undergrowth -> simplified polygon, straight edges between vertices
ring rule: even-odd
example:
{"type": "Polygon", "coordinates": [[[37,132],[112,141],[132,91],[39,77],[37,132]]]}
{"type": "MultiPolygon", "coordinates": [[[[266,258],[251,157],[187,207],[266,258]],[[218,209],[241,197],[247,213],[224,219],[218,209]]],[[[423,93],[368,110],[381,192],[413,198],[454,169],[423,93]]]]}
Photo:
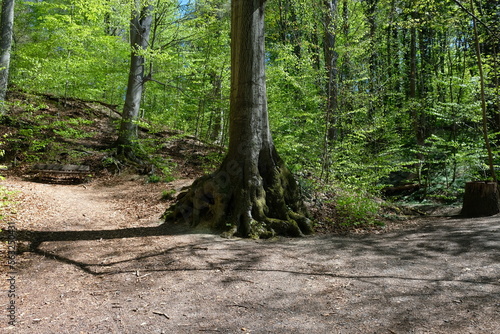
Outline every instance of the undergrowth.
{"type": "MultiPolygon", "coordinates": [[[[4,223],[0,226],[0,233],[4,227],[3,225],[6,221],[6,219],[10,214],[14,213],[12,206],[14,204],[13,199],[15,192],[7,189],[4,185],[0,184],[0,222],[4,223]]],[[[5,152],[4,150],[0,149],[0,157],[4,156],[5,152]]],[[[0,181],[4,180],[4,176],[0,174],[0,181]]],[[[4,170],[5,166],[0,165],[0,170],[4,170]]],[[[0,146],[2,143],[0,141],[0,146]]]]}
{"type": "Polygon", "coordinates": [[[334,204],[336,209],[337,215],[336,217],[338,222],[341,226],[351,227],[374,226],[383,226],[384,224],[381,220],[379,215],[380,209],[380,204],[372,197],[361,192],[357,193],[343,190],[338,190],[334,198],[334,204]]]}
{"type": "Polygon", "coordinates": [[[371,229],[375,227],[385,226],[383,212],[383,201],[377,197],[375,191],[371,192],[361,189],[339,184],[332,186],[318,179],[315,179],[311,176],[298,175],[297,178],[305,200],[309,205],[313,218],[318,222],[318,226],[323,226],[329,231],[345,232],[357,229],[371,229]]]}

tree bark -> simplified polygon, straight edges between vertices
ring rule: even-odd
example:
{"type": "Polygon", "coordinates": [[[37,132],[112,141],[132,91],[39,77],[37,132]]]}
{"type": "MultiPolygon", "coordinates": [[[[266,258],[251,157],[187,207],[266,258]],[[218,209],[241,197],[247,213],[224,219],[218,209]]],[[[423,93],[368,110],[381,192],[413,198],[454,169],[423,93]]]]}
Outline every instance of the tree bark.
{"type": "MultiPolygon", "coordinates": [[[[352,112],[355,108],[353,101],[356,91],[353,82],[353,67],[351,55],[349,52],[344,52],[342,56],[339,60],[338,81],[338,85],[339,89],[338,94],[338,112],[339,116],[336,121],[337,131],[337,140],[343,142],[346,134],[345,125],[349,124],[352,120],[352,112]]],[[[340,4],[341,8],[339,11],[341,10],[341,17],[339,21],[342,22],[341,30],[345,43],[345,47],[348,51],[352,47],[351,38],[351,14],[349,6],[350,0],[342,0],[340,4]]]]}
{"type": "Polygon", "coordinates": [[[329,179],[330,159],[329,149],[330,151],[330,142],[337,140],[338,134],[337,122],[338,104],[338,54],[335,49],[336,45],[336,20],[335,16],[337,11],[338,0],[324,0],[323,2],[325,9],[323,42],[324,40],[324,52],[326,76],[326,83],[325,87],[326,93],[325,127],[322,168],[321,176],[327,183],[329,179]]]}
{"type": "Polygon", "coordinates": [[[327,100],[326,110],[327,124],[328,129],[327,134],[328,141],[333,141],[337,139],[336,116],[338,104],[338,70],[337,66],[338,55],[335,50],[336,44],[336,39],[335,30],[336,26],[335,21],[335,17],[337,10],[337,0],[325,0],[324,4],[326,8],[325,19],[324,47],[325,63],[327,78],[326,88],[327,100]]]}
{"type": "Polygon", "coordinates": [[[378,58],[377,48],[376,33],[377,29],[376,16],[378,4],[378,0],[368,0],[367,3],[366,15],[369,28],[369,44],[370,48],[369,65],[369,76],[368,93],[369,97],[368,108],[368,119],[372,121],[375,116],[375,106],[377,98],[376,87],[376,81],[377,79],[376,74],[378,58]]]}
{"type": "Polygon", "coordinates": [[[117,144],[117,154],[132,160],[137,160],[136,156],[138,145],[138,128],[136,123],[139,114],[145,79],[145,70],[144,66],[145,62],[143,51],[147,49],[152,22],[152,6],[147,4],[141,5],[141,0],[135,0],[135,8],[132,14],[130,30],[131,58],[127,90],[117,144]]]}
{"type": "MultiPolygon", "coordinates": [[[[422,97],[418,94],[419,90],[419,86],[417,84],[418,80],[417,57],[417,28],[413,25],[410,29],[410,42],[409,67],[410,71],[409,80],[409,92],[410,110],[417,146],[417,158],[421,161],[423,161],[423,156],[420,149],[424,146],[425,140],[425,129],[422,123],[421,109],[418,105],[417,100],[422,97]]],[[[412,11],[412,18],[416,19],[416,13],[412,11]]]]}
{"type": "Polygon", "coordinates": [[[471,11],[474,16],[473,21],[474,42],[476,54],[476,59],[478,67],[480,80],[480,94],[481,98],[482,120],[482,128],[483,136],[487,152],[489,169],[494,182],[498,181],[497,180],[496,173],[494,166],[493,155],[489,137],[488,125],[487,108],[485,93],[485,77],[483,69],[483,65],[479,37],[477,27],[477,23],[475,17],[475,11],[474,4],[473,0],[471,0],[471,11]]]}
{"type": "Polygon", "coordinates": [[[463,216],[470,217],[477,217],[494,215],[500,212],[500,196],[497,182],[487,182],[479,181],[477,182],[470,182],[466,183],[463,205],[461,213],[463,216]]]}
{"type": "Polygon", "coordinates": [[[0,27],[1,32],[0,49],[0,114],[4,114],[6,109],[5,104],[6,94],[8,86],[12,41],[13,37],[14,9],[14,0],[2,0],[2,7],[0,27]]]}
{"type": "Polygon", "coordinates": [[[212,88],[212,100],[216,101],[215,105],[212,110],[209,125],[210,135],[209,137],[212,142],[218,145],[222,144],[223,132],[224,115],[224,111],[219,102],[222,100],[222,76],[214,72],[210,73],[212,88]]]}
{"type": "Polygon", "coordinates": [[[193,226],[206,227],[224,232],[226,236],[236,235],[247,237],[270,237],[276,234],[296,236],[312,232],[311,221],[305,217],[306,210],[300,199],[299,189],[293,176],[287,169],[277,153],[271,136],[268,119],[265,72],[264,31],[264,14],[265,0],[233,0],[231,7],[232,14],[231,25],[231,86],[229,148],[226,157],[218,170],[195,181],[189,189],[179,195],[177,203],[165,212],[164,217],[167,222],[184,222],[193,226]]]}

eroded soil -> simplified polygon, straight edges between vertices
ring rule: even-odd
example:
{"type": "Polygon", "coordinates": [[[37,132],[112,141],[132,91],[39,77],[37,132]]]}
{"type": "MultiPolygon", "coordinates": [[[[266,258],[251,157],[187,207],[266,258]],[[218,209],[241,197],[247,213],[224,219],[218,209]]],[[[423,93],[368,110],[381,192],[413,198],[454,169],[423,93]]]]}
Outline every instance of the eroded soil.
{"type": "MultiPolygon", "coordinates": [[[[325,235],[296,239],[283,238],[265,241],[225,239],[209,234],[196,234],[159,228],[159,217],[169,203],[160,200],[163,189],[179,189],[192,180],[183,180],[168,184],[147,184],[141,179],[124,175],[83,185],[61,185],[36,183],[12,177],[1,182],[8,188],[19,191],[17,208],[6,218],[16,226],[19,252],[15,266],[16,326],[9,326],[6,307],[10,301],[7,280],[2,280],[0,329],[5,333],[252,333],[500,333],[500,216],[480,219],[427,218],[384,233],[341,236],[325,235]]],[[[3,275],[7,277],[8,267],[4,258],[3,275]]]]}

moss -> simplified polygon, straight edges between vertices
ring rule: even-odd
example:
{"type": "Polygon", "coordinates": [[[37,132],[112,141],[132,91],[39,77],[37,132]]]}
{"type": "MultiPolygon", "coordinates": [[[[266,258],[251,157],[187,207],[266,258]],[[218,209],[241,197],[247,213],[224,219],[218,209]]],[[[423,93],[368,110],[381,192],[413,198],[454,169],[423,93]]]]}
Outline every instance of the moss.
{"type": "Polygon", "coordinates": [[[292,211],[290,211],[289,214],[292,219],[296,222],[300,230],[305,234],[311,234],[314,232],[313,223],[310,219],[305,216],[292,211]]]}
{"type": "Polygon", "coordinates": [[[258,239],[261,238],[266,239],[271,238],[275,236],[275,231],[271,229],[267,228],[267,227],[263,222],[255,221],[257,220],[253,220],[250,224],[250,230],[249,237],[254,239],[258,239]]]}
{"type": "Polygon", "coordinates": [[[292,219],[282,220],[284,219],[266,218],[266,225],[277,234],[285,236],[290,236],[295,237],[304,236],[298,225],[297,222],[292,219]]]}
{"type": "Polygon", "coordinates": [[[252,209],[252,216],[257,219],[261,219],[266,216],[269,210],[269,209],[266,202],[266,198],[265,194],[262,196],[255,196],[255,197],[252,202],[253,202],[252,209]]]}
{"type": "Polygon", "coordinates": [[[260,238],[270,238],[277,235],[292,236],[296,237],[313,232],[311,221],[306,216],[306,212],[301,200],[297,185],[292,175],[280,160],[275,166],[273,160],[268,160],[269,166],[259,167],[259,172],[270,171],[259,178],[263,182],[244,182],[242,173],[229,173],[223,172],[229,168],[224,163],[218,171],[211,175],[204,176],[196,180],[187,192],[178,197],[178,202],[172,207],[167,210],[163,216],[167,222],[176,222],[183,221],[193,227],[202,225],[216,231],[221,231],[224,238],[236,235],[243,237],[260,238]]]}
{"type": "Polygon", "coordinates": [[[224,238],[230,238],[234,236],[237,232],[237,226],[235,225],[231,226],[230,227],[228,230],[221,233],[220,236],[224,238]]]}

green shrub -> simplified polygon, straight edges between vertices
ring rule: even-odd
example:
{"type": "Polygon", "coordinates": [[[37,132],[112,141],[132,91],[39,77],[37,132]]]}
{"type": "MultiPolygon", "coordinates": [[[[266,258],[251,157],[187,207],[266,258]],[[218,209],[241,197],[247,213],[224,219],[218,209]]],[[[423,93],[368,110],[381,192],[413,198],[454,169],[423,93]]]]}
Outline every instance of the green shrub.
{"type": "Polygon", "coordinates": [[[363,194],[347,192],[339,192],[335,198],[335,202],[337,217],[341,225],[348,226],[384,225],[384,224],[377,220],[380,205],[373,199],[363,194]]]}
{"type": "Polygon", "coordinates": [[[175,193],[176,193],[175,189],[169,189],[171,190],[166,190],[162,191],[161,199],[165,201],[174,199],[175,197],[175,193]]]}
{"type": "Polygon", "coordinates": [[[162,180],[161,176],[154,174],[150,175],[149,174],[147,181],[149,183],[158,183],[162,181],[162,180]]]}

